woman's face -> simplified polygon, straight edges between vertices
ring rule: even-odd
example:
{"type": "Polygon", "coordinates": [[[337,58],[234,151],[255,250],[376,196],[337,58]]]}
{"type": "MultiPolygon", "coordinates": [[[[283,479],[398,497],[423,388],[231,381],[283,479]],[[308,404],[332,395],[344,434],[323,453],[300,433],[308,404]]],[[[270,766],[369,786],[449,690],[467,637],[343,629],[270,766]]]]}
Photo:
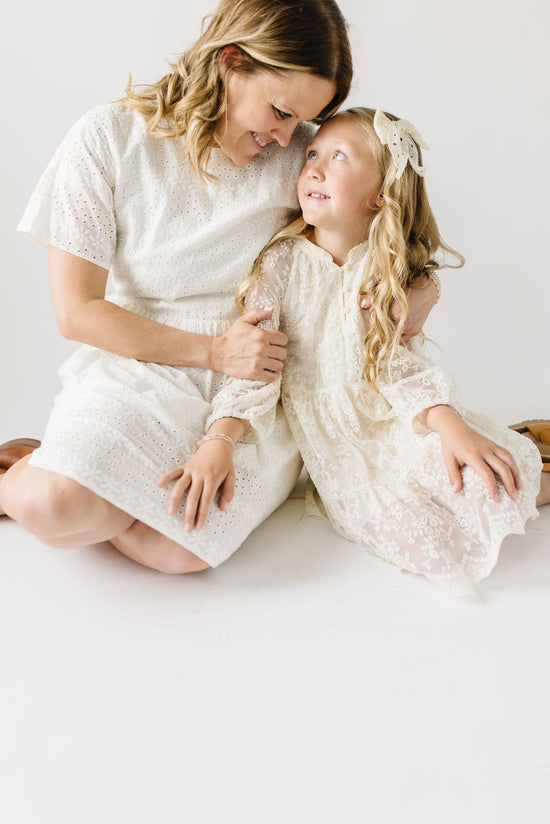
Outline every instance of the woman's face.
{"type": "Polygon", "coordinates": [[[275,73],[260,71],[251,74],[237,71],[226,74],[227,98],[227,110],[225,116],[218,123],[214,137],[221,151],[237,166],[245,165],[268,144],[276,141],[280,146],[287,147],[295,129],[300,121],[312,120],[330,103],[336,92],[336,83],[320,76],[293,70],[286,70],[275,73]]]}

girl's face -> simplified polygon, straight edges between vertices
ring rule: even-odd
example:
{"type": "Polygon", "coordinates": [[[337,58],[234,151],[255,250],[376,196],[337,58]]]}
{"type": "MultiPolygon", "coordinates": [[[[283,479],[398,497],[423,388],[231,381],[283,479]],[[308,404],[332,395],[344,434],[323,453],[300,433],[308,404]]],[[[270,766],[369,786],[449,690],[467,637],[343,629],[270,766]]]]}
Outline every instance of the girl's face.
{"type": "Polygon", "coordinates": [[[275,74],[269,72],[259,71],[252,74],[238,71],[227,74],[227,111],[225,117],[220,120],[215,131],[215,139],[222,152],[237,166],[245,165],[268,144],[276,141],[280,146],[287,147],[294,131],[300,121],[314,119],[332,100],[336,92],[336,84],[332,81],[313,74],[291,70],[285,70],[275,74]]]}
{"type": "Polygon", "coordinates": [[[363,130],[351,117],[344,114],[327,121],[318,131],[306,151],[306,162],[298,181],[298,194],[305,221],[317,229],[341,234],[358,242],[367,238],[370,224],[374,213],[373,208],[381,189],[383,180],[374,155],[363,130]]]}

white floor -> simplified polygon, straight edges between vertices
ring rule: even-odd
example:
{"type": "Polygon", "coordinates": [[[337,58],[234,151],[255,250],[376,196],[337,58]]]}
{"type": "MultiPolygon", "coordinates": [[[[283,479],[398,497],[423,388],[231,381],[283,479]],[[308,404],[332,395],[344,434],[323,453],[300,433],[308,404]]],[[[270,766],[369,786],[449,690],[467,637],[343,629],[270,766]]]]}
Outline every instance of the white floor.
{"type": "Polygon", "coordinates": [[[497,568],[473,599],[456,600],[420,578],[395,572],[334,534],[326,522],[303,517],[301,500],[289,501],[254,533],[236,556],[216,570],[173,578],[140,568],[103,546],[68,552],[47,549],[8,519],[0,521],[1,705],[0,819],[7,824],[173,824],[310,824],[547,824],[550,816],[550,507],[546,507],[524,536],[506,540],[497,568]]]}

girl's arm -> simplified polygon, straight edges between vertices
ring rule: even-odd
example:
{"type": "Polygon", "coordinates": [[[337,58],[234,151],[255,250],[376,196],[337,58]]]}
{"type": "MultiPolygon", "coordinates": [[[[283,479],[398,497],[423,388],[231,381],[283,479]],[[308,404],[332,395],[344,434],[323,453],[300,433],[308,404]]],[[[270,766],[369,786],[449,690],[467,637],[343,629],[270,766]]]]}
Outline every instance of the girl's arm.
{"type": "MultiPolygon", "coordinates": [[[[222,438],[214,439],[201,443],[195,453],[185,464],[168,472],[158,480],[159,487],[176,480],[168,501],[168,514],[175,514],[183,495],[187,493],[184,515],[184,528],[186,532],[203,527],[216,493],[220,490],[219,508],[225,510],[234,493],[235,479],[233,463],[233,445],[222,438]]],[[[211,413],[207,421],[207,435],[221,434],[229,437],[234,443],[248,433],[247,440],[258,441],[268,436],[273,426],[280,387],[280,374],[270,383],[263,381],[250,381],[230,378],[213,399],[211,413]]],[[[252,289],[247,299],[247,306],[270,308],[269,317],[261,324],[273,330],[277,328],[284,294],[291,268],[292,248],[288,242],[276,244],[268,251],[263,259],[261,276],[252,289]]]]}
{"type": "Polygon", "coordinates": [[[276,330],[261,329],[255,325],[270,316],[270,310],[258,310],[248,313],[237,320],[224,335],[218,337],[188,332],[164,325],[117,306],[105,298],[108,271],[102,267],[50,245],[48,253],[49,275],[54,308],[59,330],[64,337],[94,346],[129,358],[174,366],[198,367],[221,372],[237,378],[246,378],[269,382],[276,380],[286,356],[286,336],[276,330]]]}
{"type": "MultiPolygon", "coordinates": [[[[215,496],[219,489],[220,494],[218,506],[224,512],[234,495],[235,481],[235,473],[233,463],[233,445],[227,440],[220,438],[213,438],[202,443],[192,457],[182,466],[165,473],[158,481],[158,486],[162,487],[172,481],[176,481],[170,495],[167,510],[169,515],[174,515],[185,492],[187,496],[184,513],[183,530],[188,533],[194,528],[200,530],[204,525],[215,496]]],[[[208,430],[208,435],[222,434],[236,443],[250,427],[249,421],[233,418],[217,419],[208,430]]]]}
{"type": "Polygon", "coordinates": [[[416,416],[416,420],[440,435],[443,456],[449,479],[454,492],[459,493],[463,486],[461,471],[462,466],[470,466],[483,480],[493,501],[497,501],[499,497],[497,482],[499,477],[508,495],[515,501],[521,486],[518,468],[511,454],[467,425],[454,409],[445,405],[436,405],[424,410],[416,416]]]}

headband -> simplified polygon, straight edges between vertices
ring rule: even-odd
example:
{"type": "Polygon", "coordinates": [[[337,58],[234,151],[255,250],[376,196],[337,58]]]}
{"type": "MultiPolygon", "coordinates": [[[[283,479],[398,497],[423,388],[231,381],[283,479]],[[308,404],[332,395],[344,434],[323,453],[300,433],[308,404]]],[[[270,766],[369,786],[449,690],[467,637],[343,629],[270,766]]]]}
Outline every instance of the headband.
{"type": "Polygon", "coordinates": [[[400,178],[409,162],[414,171],[423,178],[426,169],[419,164],[419,160],[417,144],[424,148],[429,148],[418,131],[409,121],[401,119],[394,121],[387,117],[382,110],[377,109],[374,119],[374,129],[382,144],[388,146],[397,169],[396,179],[400,178]]]}

